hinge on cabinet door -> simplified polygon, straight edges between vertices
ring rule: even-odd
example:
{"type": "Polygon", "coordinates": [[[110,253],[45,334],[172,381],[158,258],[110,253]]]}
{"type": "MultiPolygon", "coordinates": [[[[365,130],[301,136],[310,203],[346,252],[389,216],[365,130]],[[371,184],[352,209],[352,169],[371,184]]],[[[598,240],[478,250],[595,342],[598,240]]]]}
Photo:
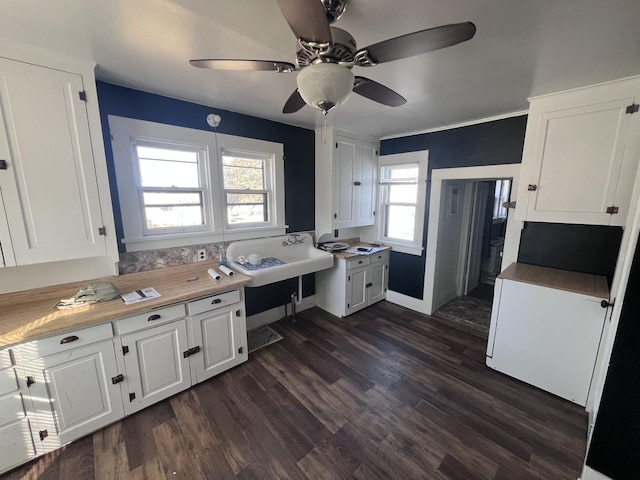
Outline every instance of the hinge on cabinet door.
{"type": "Polygon", "coordinates": [[[337,213],[334,213],[334,219],[337,219],[337,213]]]}
{"type": "Polygon", "coordinates": [[[235,313],[236,317],[240,317],[241,315],[241,311],[239,308],[235,313]]]}
{"type": "Polygon", "coordinates": [[[0,170],[6,170],[8,169],[8,165],[6,160],[0,160],[0,170]]]}
{"type": "Polygon", "coordinates": [[[371,283],[367,283],[365,286],[365,288],[369,288],[373,286],[373,283],[369,282],[371,283]]]}
{"type": "Polygon", "coordinates": [[[351,278],[349,275],[347,281],[350,281],[351,279],[351,278]]]}
{"type": "Polygon", "coordinates": [[[26,383],[27,387],[30,387],[31,385],[36,383],[36,381],[34,377],[32,376],[27,376],[26,379],[26,383]]]}
{"type": "Polygon", "coordinates": [[[616,206],[611,206],[606,208],[606,213],[609,214],[618,214],[618,212],[619,208],[616,206]]]}
{"type": "Polygon", "coordinates": [[[183,356],[184,358],[188,358],[190,356],[200,352],[200,346],[196,346],[196,347],[191,348],[183,352],[183,356]]]}
{"type": "Polygon", "coordinates": [[[348,308],[350,308],[350,304],[348,302],[347,307],[348,308]]]}
{"type": "Polygon", "coordinates": [[[81,101],[87,102],[87,98],[86,91],[80,91],[79,93],[79,97],[81,101]]]}
{"type": "Polygon", "coordinates": [[[124,381],[124,375],[122,374],[115,375],[117,376],[111,378],[112,384],[117,384],[123,381],[124,381]]]}
{"type": "Polygon", "coordinates": [[[376,216],[376,212],[375,209],[373,212],[373,216],[376,216]]]}
{"type": "Polygon", "coordinates": [[[537,185],[529,184],[527,188],[528,191],[537,191],[537,185]]]}
{"type": "Polygon", "coordinates": [[[242,354],[243,352],[243,346],[240,346],[238,350],[238,354],[242,354]]]}
{"type": "Polygon", "coordinates": [[[129,348],[128,346],[124,346],[123,345],[122,350],[123,355],[125,355],[129,353],[129,348]]]}
{"type": "Polygon", "coordinates": [[[136,398],[136,394],[134,393],[129,393],[129,401],[131,402],[136,398]]]}
{"type": "Polygon", "coordinates": [[[335,143],[335,148],[338,148],[338,142],[335,143]]]}
{"type": "Polygon", "coordinates": [[[627,114],[631,114],[639,112],[640,105],[634,103],[626,107],[625,113],[627,114]]]}
{"type": "Polygon", "coordinates": [[[104,227],[99,227],[98,230],[99,235],[106,236],[106,227],[102,226],[104,227]]]}
{"type": "Polygon", "coordinates": [[[45,428],[45,430],[39,431],[39,436],[41,441],[48,437],[48,432],[45,428]]]}

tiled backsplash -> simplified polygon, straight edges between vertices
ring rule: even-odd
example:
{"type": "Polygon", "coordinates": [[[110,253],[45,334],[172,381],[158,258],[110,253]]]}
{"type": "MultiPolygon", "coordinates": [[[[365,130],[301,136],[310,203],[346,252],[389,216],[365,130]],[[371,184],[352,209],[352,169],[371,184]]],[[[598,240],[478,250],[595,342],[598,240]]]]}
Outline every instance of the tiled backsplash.
{"type": "Polygon", "coordinates": [[[207,253],[207,260],[216,260],[220,258],[220,254],[225,248],[225,243],[212,243],[183,247],[178,247],[154,250],[120,253],[119,270],[120,275],[182,265],[197,262],[197,251],[201,249],[206,249],[207,253]]]}

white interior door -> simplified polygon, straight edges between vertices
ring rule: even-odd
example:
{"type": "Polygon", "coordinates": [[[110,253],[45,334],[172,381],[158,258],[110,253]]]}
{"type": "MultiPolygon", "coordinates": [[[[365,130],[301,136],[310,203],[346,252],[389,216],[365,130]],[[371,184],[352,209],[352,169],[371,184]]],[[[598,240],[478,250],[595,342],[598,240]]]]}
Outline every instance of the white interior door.
{"type": "Polygon", "coordinates": [[[433,303],[433,311],[457,295],[458,273],[458,264],[460,245],[460,238],[463,214],[464,186],[464,181],[446,181],[443,185],[441,196],[438,235],[437,243],[438,247],[436,256],[433,303]]]}

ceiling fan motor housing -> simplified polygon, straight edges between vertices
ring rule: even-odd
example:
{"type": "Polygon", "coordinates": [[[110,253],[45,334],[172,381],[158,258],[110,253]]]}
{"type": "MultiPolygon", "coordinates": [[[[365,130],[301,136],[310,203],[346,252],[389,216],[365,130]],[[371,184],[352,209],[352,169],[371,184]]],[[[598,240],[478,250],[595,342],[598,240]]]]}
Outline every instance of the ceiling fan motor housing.
{"type": "Polygon", "coordinates": [[[354,54],[357,48],[356,42],[353,36],[346,31],[336,27],[331,27],[331,30],[333,42],[330,46],[328,51],[323,51],[312,46],[314,45],[309,46],[299,42],[296,54],[296,61],[299,67],[305,67],[314,63],[325,62],[336,63],[345,62],[352,63],[354,59],[354,54]]]}

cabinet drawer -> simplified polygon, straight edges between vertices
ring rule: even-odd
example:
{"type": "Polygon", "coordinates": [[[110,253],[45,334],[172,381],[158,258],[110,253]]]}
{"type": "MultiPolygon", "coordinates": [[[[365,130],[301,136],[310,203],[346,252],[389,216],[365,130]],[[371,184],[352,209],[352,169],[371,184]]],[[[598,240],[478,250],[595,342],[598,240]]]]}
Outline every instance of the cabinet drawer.
{"type": "Polygon", "coordinates": [[[238,290],[233,290],[233,291],[211,296],[187,303],[187,308],[189,315],[194,315],[226,306],[232,304],[240,302],[240,294],[238,290]]]}
{"type": "Polygon", "coordinates": [[[113,331],[110,323],[106,323],[87,328],[68,332],[51,337],[18,345],[15,349],[20,355],[20,359],[25,360],[43,357],[54,354],[67,351],[78,347],[87,345],[113,337],[113,331]]]}
{"type": "Polygon", "coordinates": [[[347,262],[347,269],[350,270],[368,265],[370,264],[370,258],[367,256],[359,256],[352,259],[348,259],[347,262]]]}
{"type": "MultiPolygon", "coordinates": [[[[0,396],[4,395],[11,392],[18,390],[18,386],[15,372],[14,368],[8,368],[6,369],[0,370],[0,396]]],[[[0,410],[1,413],[1,407],[0,410]]]]}
{"type": "Polygon", "coordinates": [[[371,263],[388,261],[390,255],[390,251],[388,250],[384,250],[372,254],[369,256],[370,258],[371,263]]]}
{"type": "Polygon", "coordinates": [[[3,396],[0,396],[0,427],[25,417],[25,412],[22,400],[22,396],[16,391],[15,393],[3,396]]]}
{"type": "Polygon", "coordinates": [[[13,363],[11,357],[9,349],[0,351],[0,369],[5,368],[7,368],[13,365],[13,363]]]}
{"type": "Polygon", "coordinates": [[[116,321],[116,334],[125,334],[162,324],[181,318],[185,316],[185,311],[183,303],[171,306],[157,309],[116,321]]]}

